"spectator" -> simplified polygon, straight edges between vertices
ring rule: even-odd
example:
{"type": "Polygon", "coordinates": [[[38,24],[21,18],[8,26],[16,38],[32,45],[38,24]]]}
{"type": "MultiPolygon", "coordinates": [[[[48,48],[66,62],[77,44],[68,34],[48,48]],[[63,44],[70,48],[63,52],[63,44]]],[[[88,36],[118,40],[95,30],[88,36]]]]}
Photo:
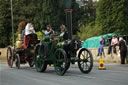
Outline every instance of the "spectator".
{"type": "Polygon", "coordinates": [[[119,39],[119,47],[121,59],[121,64],[125,64],[125,61],[127,53],[127,47],[126,42],[121,36],[119,39]]]}
{"type": "Polygon", "coordinates": [[[100,46],[98,49],[98,56],[101,55],[102,55],[103,49],[103,48],[105,45],[105,41],[103,37],[101,37],[100,46]]]}
{"type": "Polygon", "coordinates": [[[108,53],[109,55],[112,51],[112,47],[113,47],[113,51],[116,55],[117,54],[116,50],[116,46],[119,44],[118,39],[114,36],[112,36],[112,39],[111,44],[108,49],[108,53]]]}

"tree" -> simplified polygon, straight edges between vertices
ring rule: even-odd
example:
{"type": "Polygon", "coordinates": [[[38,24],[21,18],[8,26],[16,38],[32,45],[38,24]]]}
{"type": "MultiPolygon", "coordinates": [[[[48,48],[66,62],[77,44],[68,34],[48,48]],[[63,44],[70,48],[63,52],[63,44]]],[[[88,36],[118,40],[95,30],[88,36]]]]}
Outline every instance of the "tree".
{"type": "MultiPolygon", "coordinates": [[[[0,41],[0,47],[4,47],[11,44],[12,39],[11,34],[12,36],[11,20],[11,9],[10,0],[1,0],[0,3],[0,36],[1,34],[0,41]]],[[[26,0],[28,1],[29,1],[29,3],[24,0],[13,0],[13,5],[14,21],[14,33],[15,33],[17,32],[18,24],[22,19],[32,20],[32,19],[34,16],[36,12],[34,11],[36,11],[35,4],[31,2],[31,0],[26,0]],[[27,4],[24,4],[25,3],[27,4]]]]}
{"type": "Polygon", "coordinates": [[[128,22],[128,15],[127,17],[128,11],[127,12],[128,8],[128,0],[100,0],[98,4],[97,13],[97,17],[96,22],[101,28],[103,32],[102,31],[103,35],[105,33],[114,32],[122,34],[127,34],[128,28],[128,24],[127,26],[128,22]]]}
{"type": "Polygon", "coordinates": [[[95,22],[96,14],[96,8],[97,2],[93,2],[93,0],[86,0],[83,2],[85,5],[81,7],[81,9],[79,9],[79,13],[80,11],[81,10],[82,15],[79,22],[80,22],[81,25],[85,25],[91,23],[91,22],[95,22]]]}
{"type": "Polygon", "coordinates": [[[63,24],[64,22],[63,18],[64,18],[63,14],[64,16],[64,11],[62,7],[63,6],[58,6],[58,4],[61,3],[59,2],[63,0],[58,1],[60,0],[43,0],[42,9],[41,15],[42,14],[41,16],[42,20],[42,25],[45,25],[43,26],[50,24],[54,27],[52,28],[58,28],[60,24],[63,24]]]}
{"type": "Polygon", "coordinates": [[[11,35],[7,32],[11,32],[11,19],[10,12],[11,14],[10,8],[6,8],[11,6],[10,5],[8,2],[10,0],[1,0],[0,3],[0,36],[1,34],[0,39],[0,47],[4,47],[9,44],[10,39],[9,41],[10,38],[7,37],[11,35]]]}
{"type": "Polygon", "coordinates": [[[86,5],[81,7],[82,12],[80,13],[83,13],[79,22],[80,26],[79,32],[77,32],[77,36],[79,36],[81,40],[85,40],[90,37],[96,36],[101,34],[102,31],[101,30],[97,24],[95,22],[96,16],[96,12],[97,2],[93,2],[93,0],[85,0],[84,4],[86,5]]]}
{"type": "MultiPolygon", "coordinates": [[[[37,31],[41,31],[45,29],[46,25],[51,24],[54,30],[56,31],[60,30],[58,29],[61,24],[65,24],[66,22],[65,14],[64,10],[65,10],[63,3],[64,1],[68,1],[66,0],[13,0],[13,5],[14,23],[14,33],[17,34],[18,25],[22,20],[26,19],[28,21],[32,21],[35,25],[35,30],[37,31]]],[[[10,45],[12,41],[11,34],[12,36],[11,21],[11,11],[10,0],[1,0],[0,3],[0,35],[3,35],[0,38],[0,47],[2,46],[4,47],[10,45]]],[[[75,3],[75,0],[69,0],[74,2],[72,2],[73,16],[73,33],[75,34],[79,29],[79,22],[81,18],[82,15],[84,14],[82,9],[79,8],[78,4],[75,3]]]]}

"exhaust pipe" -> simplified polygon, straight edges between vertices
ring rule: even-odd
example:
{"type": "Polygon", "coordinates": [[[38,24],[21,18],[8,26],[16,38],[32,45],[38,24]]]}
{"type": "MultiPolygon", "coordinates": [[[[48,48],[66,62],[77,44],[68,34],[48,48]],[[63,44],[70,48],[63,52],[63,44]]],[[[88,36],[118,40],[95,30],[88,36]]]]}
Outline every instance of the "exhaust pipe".
{"type": "Polygon", "coordinates": [[[68,34],[68,39],[72,39],[72,9],[65,9],[66,17],[66,23],[68,34]]]}

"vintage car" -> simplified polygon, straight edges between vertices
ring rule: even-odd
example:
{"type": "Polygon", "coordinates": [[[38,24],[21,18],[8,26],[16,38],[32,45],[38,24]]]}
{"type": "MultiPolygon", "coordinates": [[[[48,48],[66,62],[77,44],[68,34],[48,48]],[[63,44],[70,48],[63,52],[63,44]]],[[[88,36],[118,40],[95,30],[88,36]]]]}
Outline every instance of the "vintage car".
{"type": "Polygon", "coordinates": [[[16,45],[13,47],[14,46],[9,46],[7,50],[7,59],[8,65],[11,69],[13,67],[13,63],[14,61],[16,66],[19,70],[20,67],[20,64],[26,64],[28,61],[29,66],[32,67],[34,66],[34,60],[33,62],[34,52],[34,48],[36,44],[40,42],[37,38],[37,35],[35,34],[31,34],[34,36],[32,37],[28,36],[24,36],[24,40],[23,41],[21,40],[16,41],[16,45]]]}

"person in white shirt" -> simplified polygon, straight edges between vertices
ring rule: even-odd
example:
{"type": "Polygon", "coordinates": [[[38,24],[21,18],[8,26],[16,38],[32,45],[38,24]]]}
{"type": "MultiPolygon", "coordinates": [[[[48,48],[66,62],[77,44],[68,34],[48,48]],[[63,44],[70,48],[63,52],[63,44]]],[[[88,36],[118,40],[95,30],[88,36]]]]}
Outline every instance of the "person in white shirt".
{"type": "Polygon", "coordinates": [[[32,38],[33,40],[37,40],[37,36],[34,29],[34,24],[31,23],[33,22],[29,22],[29,24],[28,22],[25,28],[25,36],[28,37],[32,38]]]}
{"type": "Polygon", "coordinates": [[[111,44],[108,49],[108,54],[110,54],[112,50],[112,46],[113,47],[113,51],[116,55],[117,54],[116,50],[116,46],[120,44],[119,43],[118,39],[114,36],[112,36],[112,39],[111,44]]]}
{"type": "Polygon", "coordinates": [[[35,34],[35,32],[33,24],[31,22],[27,23],[27,24],[25,28],[25,35],[34,34],[35,34]]]}
{"type": "Polygon", "coordinates": [[[117,38],[114,36],[113,35],[111,43],[112,47],[113,45],[117,45],[119,43],[117,38]]]}

